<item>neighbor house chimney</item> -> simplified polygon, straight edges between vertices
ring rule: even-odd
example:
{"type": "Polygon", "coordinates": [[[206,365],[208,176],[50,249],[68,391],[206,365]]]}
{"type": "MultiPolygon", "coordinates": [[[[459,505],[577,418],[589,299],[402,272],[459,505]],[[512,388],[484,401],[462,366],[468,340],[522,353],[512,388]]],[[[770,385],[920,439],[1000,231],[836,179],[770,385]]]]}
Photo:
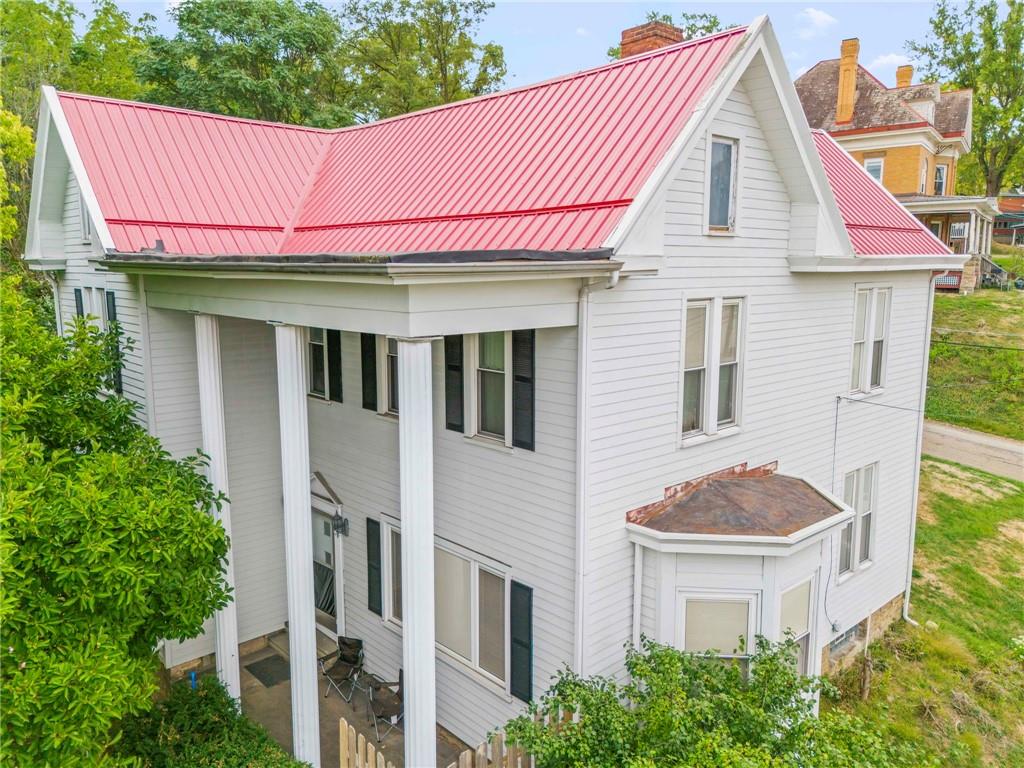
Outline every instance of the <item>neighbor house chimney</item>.
{"type": "Polygon", "coordinates": [[[662,21],[653,21],[624,30],[621,34],[620,51],[620,58],[626,58],[684,41],[683,30],[662,21]]]}
{"type": "Polygon", "coordinates": [[[851,38],[842,41],[837,94],[836,123],[846,123],[852,121],[856,96],[856,88],[859,47],[859,38],[851,38]]]}
{"type": "Polygon", "coordinates": [[[900,65],[896,71],[896,84],[897,88],[905,88],[910,86],[912,82],[914,69],[912,65],[900,65]]]}

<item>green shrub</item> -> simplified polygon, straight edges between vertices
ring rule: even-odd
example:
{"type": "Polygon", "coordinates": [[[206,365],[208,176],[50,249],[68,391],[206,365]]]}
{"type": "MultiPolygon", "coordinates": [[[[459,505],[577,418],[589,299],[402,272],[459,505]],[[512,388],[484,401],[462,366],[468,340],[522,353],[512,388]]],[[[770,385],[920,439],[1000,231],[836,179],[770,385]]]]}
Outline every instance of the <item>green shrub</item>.
{"type": "Polygon", "coordinates": [[[292,758],[274,741],[263,728],[240,713],[238,706],[215,677],[203,677],[194,691],[185,680],[172,685],[168,698],[148,712],[126,719],[122,724],[122,738],[118,748],[120,755],[127,758],[138,758],[146,768],[296,768],[307,765],[292,758]]]}

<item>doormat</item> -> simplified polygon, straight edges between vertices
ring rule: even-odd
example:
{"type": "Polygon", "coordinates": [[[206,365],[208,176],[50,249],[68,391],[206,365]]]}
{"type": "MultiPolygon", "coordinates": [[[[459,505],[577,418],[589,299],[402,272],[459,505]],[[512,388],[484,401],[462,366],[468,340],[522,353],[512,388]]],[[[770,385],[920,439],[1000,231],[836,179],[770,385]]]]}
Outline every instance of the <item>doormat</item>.
{"type": "Polygon", "coordinates": [[[268,688],[289,680],[290,676],[290,663],[279,655],[275,654],[258,661],[245,665],[246,669],[258,679],[261,684],[268,688]]]}

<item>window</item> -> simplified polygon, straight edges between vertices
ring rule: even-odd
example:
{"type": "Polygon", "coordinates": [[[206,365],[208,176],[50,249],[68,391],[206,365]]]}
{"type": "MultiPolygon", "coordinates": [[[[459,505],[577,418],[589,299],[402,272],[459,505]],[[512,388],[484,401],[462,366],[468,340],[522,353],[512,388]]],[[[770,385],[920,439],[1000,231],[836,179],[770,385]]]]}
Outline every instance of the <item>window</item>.
{"type": "Polygon", "coordinates": [[[386,412],[397,415],[399,411],[398,378],[398,359],[397,340],[389,337],[386,339],[385,372],[386,387],[385,391],[386,403],[386,412]]]}
{"type": "Polygon", "coordinates": [[[851,392],[866,392],[883,387],[885,368],[885,358],[891,288],[861,288],[856,291],[853,347],[850,386],[851,392]]]}
{"type": "Polygon", "coordinates": [[[920,175],[919,193],[923,195],[927,193],[928,162],[925,159],[922,163],[920,175]]]}
{"type": "Polygon", "coordinates": [[[840,557],[839,574],[845,574],[869,563],[872,558],[873,515],[875,504],[877,464],[871,464],[851,472],[844,477],[844,502],[855,510],[855,517],[842,529],[840,541],[840,557]]]}
{"type": "Polygon", "coordinates": [[[91,243],[92,239],[92,224],[91,219],[84,197],[79,187],[78,194],[81,242],[86,243],[91,243]]]}
{"type": "Polygon", "coordinates": [[[884,159],[879,157],[877,158],[867,158],[864,162],[864,167],[868,174],[881,184],[883,176],[884,159]]]}
{"type": "Polygon", "coordinates": [[[308,343],[309,378],[308,385],[309,394],[325,399],[342,403],[341,344],[341,332],[336,330],[317,328],[309,328],[307,333],[308,343]]]}
{"type": "Polygon", "coordinates": [[[935,168],[934,189],[934,195],[944,195],[946,190],[946,181],[948,166],[943,164],[936,164],[935,168]]]}
{"type": "Polygon", "coordinates": [[[713,232],[733,232],[735,227],[736,190],[738,155],[738,143],[736,139],[713,136],[711,140],[711,148],[708,175],[709,179],[708,194],[708,229],[713,232]]]}
{"type": "MultiPolygon", "coordinates": [[[[463,662],[497,682],[504,685],[506,678],[506,644],[508,621],[507,580],[504,574],[476,559],[455,545],[435,545],[435,629],[437,645],[463,662]]],[[[402,618],[401,601],[401,535],[398,528],[388,525],[390,590],[389,619],[400,623],[402,618]]]]}
{"type": "Polygon", "coordinates": [[[755,600],[750,596],[700,595],[687,597],[684,601],[682,629],[682,649],[687,652],[696,653],[713,652],[720,657],[739,659],[745,670],[754,623],[755,600]]]}
{"type": "Polygon", "coordinates": [[[689,301],[686,308],[683,360],[682,422],[681,429],[684,437],[700,434],[716,434],[719,430],[738,423],[741,368],[740,364],[741,350],[742,300],[735,298],[689,301]]]}
{"type": "Polygon", "coordinates": [[[478,404],[477,415],[479,433],[489,436],[504,439],[506,432],[506,406],[508,402],[506,395],[506,387],[510,380],[507,374],[507,359],[506,348],[510,341],[510,334],[502,332],[478,334],[477,396],[478,404]]]}
{"type": "Polygon", "coordinates": [[[809,580],[784,592],[781,601],[780,625],[783,632],[790,631],[797,644],[797,670],[800,675],[808,674],[809,647],[810,637],[810,619],[811,581],[809,580]]]}
{"type": "Polygon", "coordinates": [[[940,239],[942,238],[942,219],[934,219],[929,222],[929,228],[936,237],[940,239]]]}

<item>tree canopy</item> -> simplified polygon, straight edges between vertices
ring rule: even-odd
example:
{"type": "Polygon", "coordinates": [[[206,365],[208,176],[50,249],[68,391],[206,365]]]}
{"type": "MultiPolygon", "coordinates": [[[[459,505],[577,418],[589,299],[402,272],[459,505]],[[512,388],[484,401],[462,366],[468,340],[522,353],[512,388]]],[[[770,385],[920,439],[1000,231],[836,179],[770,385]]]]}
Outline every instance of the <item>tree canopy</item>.
{"type": "Polygon", "coordinates": [[[747,674],[739,664],[721,660],[710,654],[693,655],[643,639],[641,648],[626,650],[626,684],[607,677],[582,678],[567,669],[562,671],[551,688],[526,713],[505,725],[507,738],[532,753],[544,768],[829,768],[854,764],[860,768],[935,768],[939,763],[909,744],[884,737],[853,716],[838,713],[814,714],[815,693],[830,686],[821,679],[800,676],[796,671],[796,644],[791,640],[774,644],[758,638],[747,674]],[[577,716],[553,728],[540,721],[567,711],[577,716]]]}
{"type": "Polygon", "coordinates": [[[971,88],[974,92],[971,160],[967,161],[961,191],[996,195],[1006,187],[1024,183],[1024,0],[1005,0],[1005,15],[998,0],[968,0],[963,4],[945,0],[939,0],[930,19],[930,35],[922,42],[909,41],[906,48],[922,62],[925,78],[951,88],[971,88]]]}
{"type": "Polygon", "coordinates": [[[0,362],[0,492],[0,575],[3,587],[0,611],[0,675],[4,695],[0,750],[10,766],[92,766],[104,764],[119,719],[149,707],[155,687],[155,647],[160,639],[181,639],[199,634],[205,619],[230,599],[222,574],[228,538],[208,510],[221,501],[203,475],[200,457],[173,460],[135,420],[133,403],[108,393],[116,360],[110,335],[81,320],[65,338],[52,333],[20,289],[18,277],[5,277],[0,288],[0,362]]]}
{"type": "MultiPolygon", "coordinates": [[[[718,16],[712,13],[697,13],[683,12],[679,14],[678,22],[673,20],[671,14],[649,11],[645,19],[646,23],[659,22],[679,27],[683,32],[683,40],[689,40],[709,35],[737,25],[733,24],[723,25],[718,16]]],[[[619,45],[608,48],[607,54],[610,59],[617,59],[621,57],[621,51],[619,45]]]]}

